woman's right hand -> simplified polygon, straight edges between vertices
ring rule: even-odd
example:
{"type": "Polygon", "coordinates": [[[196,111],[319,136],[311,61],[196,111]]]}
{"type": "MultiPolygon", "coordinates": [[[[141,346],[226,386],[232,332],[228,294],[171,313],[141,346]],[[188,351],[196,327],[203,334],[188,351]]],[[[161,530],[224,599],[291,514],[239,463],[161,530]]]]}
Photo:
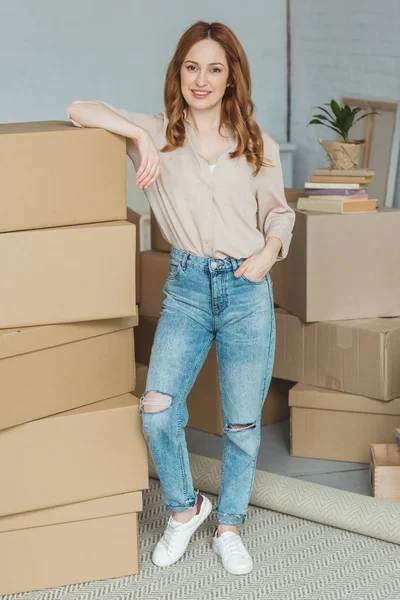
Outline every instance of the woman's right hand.
{"type": "Polygon", "coordinates": [[[160,166],[162,161],[158,150],[156,147],[152,137],[147,131],[143,129],[138,137],[135,141],[140,153],[141,160],[139,168],[136,174],[136,184],[141,188],[147,189],[160,174],[160,166]]]}

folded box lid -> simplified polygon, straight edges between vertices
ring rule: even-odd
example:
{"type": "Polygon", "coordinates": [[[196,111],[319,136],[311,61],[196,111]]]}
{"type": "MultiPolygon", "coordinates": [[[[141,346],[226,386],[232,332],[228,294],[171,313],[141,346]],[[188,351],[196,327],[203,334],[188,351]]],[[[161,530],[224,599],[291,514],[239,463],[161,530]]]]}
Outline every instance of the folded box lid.
{"type": "Polygon", "coordinates": [[[82,340],[129,328],[135,327],[138,323],[138,308],[136,304],[136,316],[92,321],[85,321],[72,323],[26,327],[7,329],[0,329],[0,360],[6,358],[82,340]]]}
{"type": "Polygon", "coordinates": [[[289,406],[292,407],[329,410],[333,411],[356,412],[365,413],[395,415],[400,415],[400,397],[389,401],[384,401],[357,395],[340,392],[335,391],[304,384],[298,383],[289,392],[289,406]]]}
{"type": "Polygon", "coordinates": [[[40,133],[64,131],[68,130],[72,131],[78,129],[74,126],[71,126],[71,122],[67,121],[51,120],[53,121],[30,121],[26,122],[4,123],[0,124],[0,135],[35,133],[40,133]]]}
{"type": "Polygon", "coordinates": [[[143,510],[142,490],[120,494],[84,501],[53,507],[31,511],[0,517],[0,533],[17,530],[51,525],[124,514],[132,512],[138,512],[143,510]]]}
{"type": "Polygon", "coordinates": [[[47,419],[60,418],[68,416],[115,409],[116,408],[121,408],[133,406],[139,407],[140,399],[132,393],[126,393],[87,405],[61,412],[47,417],[47,419]]]}

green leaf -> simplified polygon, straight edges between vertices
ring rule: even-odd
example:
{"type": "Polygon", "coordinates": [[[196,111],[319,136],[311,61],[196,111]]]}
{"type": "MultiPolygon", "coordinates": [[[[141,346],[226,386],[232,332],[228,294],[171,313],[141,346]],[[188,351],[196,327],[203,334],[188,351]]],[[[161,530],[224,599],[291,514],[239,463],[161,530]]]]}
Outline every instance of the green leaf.
{"type": "Polygon", "coordinates": [[[338,129],[335,127],[321,121],[317,119],[312,119],[308,124],[308,125],[313,124],[319,124],[327,127],[331,129],[340,135],[342,135],[342,132],[338,129]]]}
{"type": "Polygon", "coordinates": [[[333,115],[321,106],[316,106],[318,107],[314,107],[319,109],[326,113],[326,115],[328,115],[330,119],[334,118],[334,115],[333,115]]]}
{"type": "Polygon", "coordinates": [[[350,110],[350,114],[347,115],[342,128],[344,133],[347,135],[349,130],[352,126],[353,125],[354,117],[353,113],[350,110]]]}
{"type": "Polygon", "coordinates": [[[370,115],[371,114],[380,114],[375,112],[377,111],[372,111],[374,112],[370,112],[365,114],[361,116],[357,119],[356,118],[356,122],[355,120],[353,124],[354,125],[359,121],[364,118],[370,115]]]}
{"type": "Polygon", "coordinates": [[[330,118],[327,117],[321,114],[316,114],[318,115],[314,115],[314,117],[327,121],[333,125],[336,125],[336,122],[330,118]]]}
{"type": "Polygon", "coordinates": [[[339,119],[341,118],[342,114],[341,108],[339,106],[337,102],[336,102],[333,98],[330,103],[331,108],[335,116],[339,119]]]}

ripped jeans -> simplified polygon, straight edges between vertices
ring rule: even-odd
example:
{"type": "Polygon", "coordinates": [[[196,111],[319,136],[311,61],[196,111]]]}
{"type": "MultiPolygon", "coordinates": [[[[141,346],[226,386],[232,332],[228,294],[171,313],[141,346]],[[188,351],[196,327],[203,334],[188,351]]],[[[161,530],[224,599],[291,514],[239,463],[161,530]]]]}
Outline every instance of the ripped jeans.
{"type": "Polygon", "coordinates": [[[174,513],[196,505],[197,494],[193,487],[184,429],[189,417],[186,400],[212,344],[215,339],[220,385],[221,411],[223,421],[223,449],[218,506],[213,509],[218,522],[233,525],[244,523],[253,485],[261,434],[261,412],[271,380],[275,348],[275,319],[271,277],[269,273],[260,281],[252,281],[244,275],[236,279],[233,274],[245,259],[215,259],[188,253],[171,245],[169,272],[163,290],[165,295],[152,346],[145,391],[141,397],[139,411],[142,418],[142,429],[162,487],[166,507],[174,513]]]}

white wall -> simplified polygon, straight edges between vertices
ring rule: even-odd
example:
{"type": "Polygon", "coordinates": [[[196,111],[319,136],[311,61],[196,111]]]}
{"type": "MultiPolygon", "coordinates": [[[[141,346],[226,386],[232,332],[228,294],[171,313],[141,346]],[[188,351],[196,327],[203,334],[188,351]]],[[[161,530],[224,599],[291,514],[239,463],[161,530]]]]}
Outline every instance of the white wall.
{"type": "MultiPolygon", "coordinates": [[[[141,112],[158,112],[163,109],[163,91],[165,72],[178,40],[184,30],[197,20],[220,21],[231,27],[242,43],[250,61],[253,85],[253,99],[257,108],[256,118],[262,128],[280,142],[286,140],[286,10],[284,0],[251,0],[245,3],[234,3],[230,0],[191,2],[183,0],[154,0],[150,2],[135,0],[63,0],[0,0],[0,63],[1,69],[0,122],[61,119],[66,119],[65,109],[72,100],[92,97],[108,101],[115,106],[141,112]]],[[[139,211],[147,210],[147,201],[143,192],[134,183],[134,169],[129,161],[128,192],[128,204],[139,211]]]]}
{"type": "MultiPolygon", "coordinates": [[[[334,139],[336,134],[321,126],[306,126],[313,113],[313,106],[322,105],[334,98],[339,101],[342,96],[358,97],[369,96],[400,101],[400,0],[386,0],[379,2],[375,0],[300,0],[291,0],[292,44],[292,102],[291,141],[297,145],[294,161],[294,185],[301,188],[315,167],[327,166],[325,154],[318,142],[318,136],[334,139]]],[[[400,208],[400,188],[397,178],[396,203],[400,208]]]]}

